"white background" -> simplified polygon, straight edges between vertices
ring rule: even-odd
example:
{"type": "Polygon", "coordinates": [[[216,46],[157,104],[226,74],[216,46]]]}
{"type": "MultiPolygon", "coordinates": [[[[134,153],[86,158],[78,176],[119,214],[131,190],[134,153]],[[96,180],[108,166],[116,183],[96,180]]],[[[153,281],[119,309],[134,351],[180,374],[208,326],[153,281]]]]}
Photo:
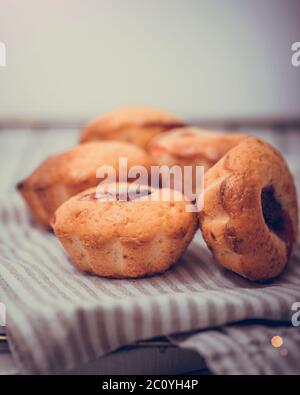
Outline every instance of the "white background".
{"type": "Polygon", "coordinates": [[[300,40],[300,0],[206,0],[0,0],[0,40],[7,45],[7,68],[0,67],[0,117],[20,116],[85,118],[97,115],[107,109],[126,104],[141,104],[159,106],[185,116],[213,117],[253,115],[300,115],[300,68],[294,68],[291,63],[291,44],[300,40]]]}

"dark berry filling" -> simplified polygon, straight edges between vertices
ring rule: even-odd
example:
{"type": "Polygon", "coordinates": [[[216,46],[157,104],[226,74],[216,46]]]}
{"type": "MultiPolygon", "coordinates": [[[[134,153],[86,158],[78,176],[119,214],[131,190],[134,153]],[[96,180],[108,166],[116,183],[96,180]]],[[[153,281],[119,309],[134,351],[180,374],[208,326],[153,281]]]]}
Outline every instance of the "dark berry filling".
{"type": "Polygon", "coordinates": [[[97,193],[95,192],[83,195],[79,197],[79,200],[98,200],[125,201],[132,201],[137,200],[143,197],[149,196],[153,192],[149,189],[143,189],[138,192],[134,194],[131,194],[126,191],[122,192],[118,192],[115,194],[108,192],[104,193],[97,193]]]}
{"type": "Polygon", "coordinates": [[[179,128],[187,126],[187,125],[181,122],[170,122],[166,123],[162,122],[147,122],[149,123],[144,123],[142,126],[146,128],[160,128],[166,131],[177,128],[179,128]]]}
{"type": "Polygon", "coordinates": [[[262,190],[261,197],[264,219],[268,227],[275,233],[282,232],[284,224],[283,214],[283,210],[280,202],[275,198],[274,193],[274,189],[271,185],[270,187],[266,187],[262,190]]]}
{"type": "Polygon", "coordinates": [[[287,247],[288,255],[290,255],[291,250],[294,240],[294,235],[292,222],[289,216],[282,207],[281,203],[277,200],[275,196],[275,192],[273,186],[264,187],[261,193],[261,201],[264,220],[269,229],[285,242],[287,247]]]}

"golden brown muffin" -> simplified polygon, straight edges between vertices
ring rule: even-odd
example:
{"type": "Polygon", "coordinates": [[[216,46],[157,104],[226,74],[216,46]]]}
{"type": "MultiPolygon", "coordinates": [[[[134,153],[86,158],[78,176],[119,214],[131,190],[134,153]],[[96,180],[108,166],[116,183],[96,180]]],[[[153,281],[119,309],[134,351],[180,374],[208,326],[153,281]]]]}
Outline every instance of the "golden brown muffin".
{"type": "Polygon", "coordinates": [[[170,130],[176,127],[182,126],[183,122],[176,117],[160,110],[146,107],[123,107],[107,113],[90,123],[83,131],[80,138],[80,142],[84,142],[94,140],[117,140],[130,142],[143,148],[145,147],[152,137],[161,132],[170,130]]]}
{"type": "Polygon", "coordinates": [[[189,126],[175,129],[166,134],[162,133],[152,139],[148,145],[147,150],[154,160],[157,165],[164,165],[171,166],[175,165],[184,166],[193,166],[200,165],[204,166],[205,171],[207,170],[223,157],[224,154],[243,140],[247,136],[239,134],[215,132],[209,130],[205,130],[189,126]]]}
{"type": "Polygon", "coordinates": [[[104,165],[111,166],[115,169],[117,178],[119,174],[119,158],[127,158],[128,164],[128,169],[133,166],[144,166],[149,172],[151,164],[151,160],[145,151],[131,144],[123,142],[107,141],[105,142],[92,142],[83,144],[63,153],[49,157],[28,177],[17,185],[20,192],[38,221],[44,226],[49,227],[49,222],[51,217],[57,208],[61,204],[72,196],[87,188],[97,185],[102,180],[96,177],[96,173],[99,167],[104,165]]]}
{"type": "Polygon", "coordinates": [[[286,163],[280,153],[267,143],[254,137],[249,137],[231,150],[205,174],[204,208],[200,213],[200,224],[203,236],[217,261],[223,266],[251,280],[267,280],[276,277],[283,271],[287,264],[297,237],[298,219],[297,197],[294,181],[286,163]]]}
{"type": "Polygon", "coordinates": [[[126,190],[126,184],[114,184],[118,191],[115,198],[105,194],[105,188],[91,188],[73,197],[60,206],[53,217],[52,226],[55,233],[66,250],[77,268],[100,276],[117,278],[130,277],[140,277],[165,271],[179,259],[194,236],[197,225],[197,213],[185,212],[186,203],[179,192],[175,192],[173,199],[164,202],[162,198],[163,189],[152,189],[147,186],[140,186],[140,197],[132,197],[126,190]]]}

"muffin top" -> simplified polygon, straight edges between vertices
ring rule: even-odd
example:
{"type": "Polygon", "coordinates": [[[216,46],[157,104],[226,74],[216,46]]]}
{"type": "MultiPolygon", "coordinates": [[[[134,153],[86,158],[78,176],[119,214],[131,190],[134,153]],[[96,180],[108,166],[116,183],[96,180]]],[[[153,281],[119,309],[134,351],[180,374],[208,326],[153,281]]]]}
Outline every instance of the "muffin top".
{"type": "Polygon", "coordinates": [[[144,150],[130,143],[114,141],[95,141],[82,144],[62,153],[47,158],[21,185],[35,189],[43,189],[52,184],[62,182],[66,185],[72,185],[82,183],[91,178],[96,178],[96,172],[99,167],[103,165],[108,166],[112,166],[118,173],[119,163],[119,158],[126,158],[127,162],[128,168],[139,165],[144,166],[148,170],[151,165],[151,159],[144,150]]]}
{"type": "Polygon", "coordinates": [[[57,234],[76,234],[82,239],[90,240],[91,235],[101,244],[117,238],[123,243],[131,243],[139,245],[150,241],[163,232],[165,236],[176,239],[184,237],[191,223],[195,218],[195,213],[185,212],[187,202],[180,192],[165,188],[161,189],[151,188],[147,185],[139,186],[137,194],[133,188],[127,188],[129,184],[114,183],[99,186],[98,188],[91,188],[71,198],[59,207],[52,221],[52,226],[57,234]]]}
{"type": "Polygon", "coordinates": [[[202,156],[212,162],[216,162],[231,148],[236,145],[246,137],[244,135],[232,133],[224,133],[187,126],[188,127],[178,128],[171,131],[166,134],[162,133],[156,136],[150,143],[147,150],[152,154],[157,155],[161,153],[166,152],[173,156],[180,158],[198,156],[202,156]]]}

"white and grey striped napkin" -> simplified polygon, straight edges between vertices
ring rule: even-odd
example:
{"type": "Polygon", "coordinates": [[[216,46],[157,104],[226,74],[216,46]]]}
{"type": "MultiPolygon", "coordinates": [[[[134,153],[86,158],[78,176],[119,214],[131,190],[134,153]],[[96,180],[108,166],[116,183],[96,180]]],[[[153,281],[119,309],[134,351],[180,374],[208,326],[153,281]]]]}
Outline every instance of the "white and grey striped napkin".
{"type": "MultiPolygon", "coordinates": [[[[221,326],[225,324],[247,319],[281,320],[290,321],[292,304],[300,298],[300,261],[298,248],[285,274],[270,284],[254,284],[218,267],[214,262],[198,234],[177,266],[162,275],[136,280],[111,280],[83,274],[72,266],[55,237],[33,225],[22,201],[16,196],[11,196],[10,200],[4,199],[0,203],[0,297],[7,307],[7,332],[12,353],[22,373],[50,373],[71,369],[136,340],[221,326]]],[[[233,352],[242,357],[246,347],[242,349],[237,342],[233,348],[215,330],[192,335],[182,343],[182,347],[193,347],[206,357],[209,367],[218,374],[219,370],[210,360],[223,351],[229,361],[233,352]],[[215,351],[210,347],[214,343],[215,351]]],[[[267,336],[264,345],[272,349],[267,336]]]]}
{"type": "Polygon", "coordinates": [[[172,340],[180,347],[196,351],[205,359],[206,364],[212,372],[219,374],[267,375],[290,374],[300,375],[300,327],[291,327],[289,323],[280,323],[269,321],[258,322],[249,320],[242,323],[237,323],[216,328],[199,331],[192,335],[178,336],[172,340]],[[276,337],[279,337],[283,344],[279,347],[272,346],[272,340],[276,337]]]}

